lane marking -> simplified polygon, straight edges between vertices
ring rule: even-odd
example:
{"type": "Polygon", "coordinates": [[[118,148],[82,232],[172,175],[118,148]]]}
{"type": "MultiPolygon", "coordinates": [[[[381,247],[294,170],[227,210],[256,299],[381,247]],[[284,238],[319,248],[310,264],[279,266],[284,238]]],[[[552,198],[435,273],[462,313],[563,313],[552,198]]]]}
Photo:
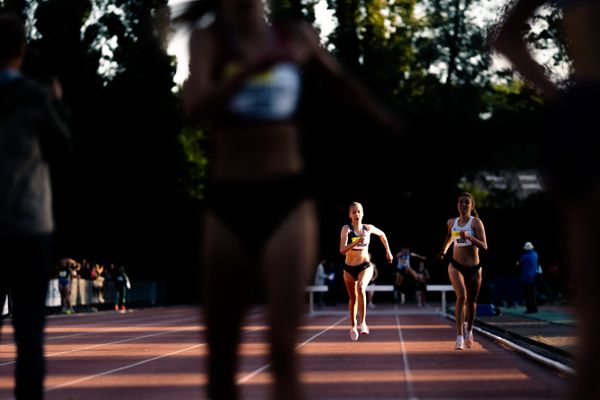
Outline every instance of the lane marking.
{"type": "MultiPolygon", "coordinates": [[[[126,331],[131,328],[136,328],[154,326],[158,327],[173,323],[199,318],[197,314],[196,316],[183,317],[171,320],[161,321],[160,318],[153,319],[152,322],[130,326],[117,326],[86,332],[82,332],[57,336],[48,337],[45,339],[45,343],[66,338],[86,336],[101,333],[117,333],[122,331],[126,331]]],[[[258,310],[250,313],[247,317],[255,317],[264,314],[263,310],[258,310]]],[[[0,348],[6,347],[15,346],[15,342],[0,345],[0,348]]],[[[87,328],[94,329],[94,325],[84,325],[79,327],[84,329],[87,328]]],[[[125,320],[120,320],[117,322],[132,322],[125,320]]],[[[139,318],[135,320],[142,320],[145,318],[139,318]]],[[[113,322],[109,320],[105,322],[113,322]]],[[[49,336],[47,332],[45,336],[49,336]]]]}
{"type": "MultiPolygon", "coordinates": [[[[112,327],[98,330],[94,330],[86,332],[81,332],[56,336],[45,337],[45,343],[57,340],[74,337],[78,337],[102,333],[108,333],[125,331],[131,328],[135,328],[153,326],[161,326],[172,323],[198,318],[197,316],[190,316],[164,321],[160,321],[160,319],[152,320],[152,322],[130,326],[126,325],[132,321],[120,320],[117,322],[125,322],[125,324],[119,324],[112,327]]],[[[0,348],[15,346],[15,342],[13,342],[0,345],[0,348]]],[[[77,326],[83,329],[89,328],[90,329],[94,329],[94,324],[79,326],[77,326]]],[[[52,334],[51,332],[45,332],[45,336],[48,336],[52,334]]],[[[113,322],[109,320],[105,322],[113,322]]]]}
{"type": "MultiPolygon", "coordinates": [[[[160,332],[139,336],[133,338],[129,338],[116,341],[101,343],[97,344],[64,351],[53,353],[46,355],[45,354],[45,358],[55,357],[55,356],[73,353],[88,350],[105,346],[109,345],[125,343],[139,340],[147,338],[182,332],[195,330],[198,327],[187,327],[180,329],[175,330],[160,332]]],[[[4,363],[0,363],[0,367],[15,364],[17,360],[12,360],[4,363]]],[[[260,328],[255,328],[257,329],[247,331],[257,330],[260,328]]],[[[245,330],[241,333],[244,334],[245,330]]]]}
{"type": "MultiPolygon", "coordinates": [[[[317,333],[306,340],[302,343],[298,344],[295,348],[297,350],[301,348],[310,342],[328,331],[338,325],[342,322],[347,319],[347,317],[343,317],[336,322],[325,329],[317,333]]],[[[263,372],[269,368],[273,364],[269,363],[260,367],[240,379],[235,383],[239,385],[247,382],[259,374],[263,372]]]]}
{"type": "Polygon", "coordinates": [[[105,376],[142,365],[155,361],[178,354],[201,347],[205,346],[206,342],[201,344],[194,345],[182,349],[148,359],[144,360],[117,368],[102,372],[97,374],[91,375],[51,387],[45,390],[45,392],[49,392],[54,391],[61,389],[91,380],[105,376]]]}
{"type": "MultiPolygon", "coordinates": [[[[202,343],[190,346],[183,349],[177,350],[169,353],[143,360],[116,368],[70,381],[45,389],[44,392],[51,392],[91,380],[129,369],[155,361],[205,346],[208,344],[206,343],[202,343]]],[[[253,328],[241,332],[242,335],[262,329],[260,328],[253,328]]]]}
{"type": "MultiPolygon", "coordinates": [[[[110,345],[130,342],[147,338],[159,336],[181,332],[188,331],[192,331],[196,328],[190,327],[182,329],[160,332],[120,340],[92,345],[64,351],[49,354],[45,355],[45,359],[61,355],[74,353],[78,352],[97,348],[110,345]]],[[[3,366],[15,364],[15,360],[3,363],[0,363],[0,366],[3,366]]]]}
{"type": "Polygon", "coordinates": [[[406,383],[408,398],[410,400],[417,400],[417,398],[414,394],[414,390],[412,382],[412,376],[409,365],[408,358],[400,322],[398,314],[395,316],[400,343],[403,362],[404,372],[406,383]]]}

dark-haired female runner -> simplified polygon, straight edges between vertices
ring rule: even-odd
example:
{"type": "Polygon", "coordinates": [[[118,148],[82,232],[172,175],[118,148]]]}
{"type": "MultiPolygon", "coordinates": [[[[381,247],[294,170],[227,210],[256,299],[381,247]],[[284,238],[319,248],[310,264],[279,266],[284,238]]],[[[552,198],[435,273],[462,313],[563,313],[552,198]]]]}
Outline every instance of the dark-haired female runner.
{"type": "Polygon", "coordinates": [[[471,194],[464,192],[458,198],[458,206],[459,217],[448,220],[447,224],[448,232],[440,256],[448,261],[448,274],[456,295],[456,301],[455,312],[457,336],[455,346],[455,350],[463,350],[465,346],[469,349],[473,343],[473,327],[476,311],[476,303],[480,288],[482,279],[479,250],[487,250],[487,244],[484,226],[475,209],[475,199],[471,194]],[[445,255],[452,243],[453,250],[451,258],[445,255]],[[466,309],[466,328],[465,325],[465,307],[466,309]]]}

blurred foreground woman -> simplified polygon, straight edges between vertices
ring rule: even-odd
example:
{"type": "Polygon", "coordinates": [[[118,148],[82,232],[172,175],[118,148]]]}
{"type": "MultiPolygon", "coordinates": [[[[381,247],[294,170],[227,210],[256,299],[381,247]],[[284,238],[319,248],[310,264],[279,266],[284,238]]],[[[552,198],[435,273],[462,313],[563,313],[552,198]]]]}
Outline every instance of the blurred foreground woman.
{"type": "Polygon", "coordinates": [[[295,119],[303,83],[302,69],[308,68],[330,82],[337,95],[356,109],[367,113],[386,129],[395,129],[395,121],[380,110],[358,85],[348,78],[334,59],[321,47],[316,34],[309,26],[299,23],[271,24],[266,21],[263,1],[259,0],[190,1],[175,21],[186,23],[192,28],[190,44],[190,75],[185,87],[185,113],[193,121],[208,122],[214,154],[214,162],[206,192],[206,210],[203,233],[203,259],[209,351],[209,398],[231,400],[239,398],[235,377],[241,322],[253,288],[260,282],[266,289],[269,310],[272,371],[275,377],[274,398],[290,400],[303,398],[298,378],[298,367],[295,352],[297,329],[302,311],[303,288],[308,269],[314,263],[318,232],[314,205],[310,198],[300,151],[300,133],[295,119]],[[198,21],[204,22],[208,11],[214,16],[214,21],[200,28],[198,21]]]}
{"type": "Polygon", "coordinates": [[[573,85],[562,94],[545,74],[542,66],[537,63],[529,52],[522,36],[525,23],[543,2],[519,0],[507,15],[494,43],[496,48],[507,56],[520,74],[536,86],[550,103],[551,109],[545,146],[545,169],[548,185],[560,203],[565,215],[568,229],[565,234],[570,250],[569,259],[574,269],[580,326],[580,350],[578,355],[576,384],[573,399],[600,399],[600,380],[597,375],[600,362],[600,299],[596,285],[600,280],[600,260],[596,252],[600,244],[600,162],[598,140],[600,129],[600,47],[597,42],[600,37],[600,0],[562,0],[558,5],[563,8],[564,21],[574,68],[573,85]]]}

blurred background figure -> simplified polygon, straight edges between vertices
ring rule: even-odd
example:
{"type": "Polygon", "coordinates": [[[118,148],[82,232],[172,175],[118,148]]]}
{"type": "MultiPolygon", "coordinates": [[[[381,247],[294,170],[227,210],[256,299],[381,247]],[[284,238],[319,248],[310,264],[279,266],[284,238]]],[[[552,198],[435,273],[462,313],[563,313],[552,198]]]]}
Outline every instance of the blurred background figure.
{"type": "Polygon", "coordinates": [[[425,266],[425,262],[420,259],[418,269],[416,270],[415,285],[418,307],[425,307],[426,303],[425,301],[426,297],[427,285],[427,281],[430,277],[429,273],[425,266]]]}
{"type": "Polygon", "coordinates": [[[544,164],[547,185],[554,194],[563,211],[567,226],[565,238],[568,242],[573,268],[577,305],[580,321],[580,351],[576,366],[578,371],[573,399],[600,399],[600,381],[597,376],[600,357],[600,297],[596,286],[600,278],[600,260],[596,254],[600,243],[600,163],[597,141],[600,130],[600,49],[597,42],[600,35],[600,1],[571,0],[557,1],[563,12],[563,23],[573,62],[573,74],[570,87],[562,93],[547,76],[544,69],[533,57],[524,41],[523,35],[525,24],[542,4],[541,1],[518,0],[506,15],[493,42],[495,48],[506,56],[520,74],[537,88],[548,102],[550,112],[546,131],[544,164]]]}
{"type": "Polygon", "coordinates": [[[104,274],[104,269],[105,271],[104,265],[96,263],[94,267],[91,272],[92,283],[93,293],[93,302],[96,304],[104,304],[105,301],[104,296],[104,283],[105,279],[104,274]]]}
{"type": "Polygon", "coordinates": [[[71,288],[73,277],[77,275],[77,271],[81,265],[71,258],[64,258],[59,261],[58,272],[58,277],[59,291],[61,298],[62,313],[69,314],[74,311],[71,300],[71,288]]]}
{"type": "Polygon", "coordinates": [[[117,299],[115,306],[115,311],[124,312],[126,311],[126,296],[127,290],[131,289],[131,284],[128,276],[125,271],[125,266],[120,266],[117,271],[113,278],[115,284],[115,288],[117,299]]]}
{"type": "MultiPolygon", "coordinates": [[[[373,268],[373,274],[369,283],[369,285],[371,285],[375,284],[377,278],[379,273],[377,267],[375,263],[371,261],[371,264],[373,268]]],[[[367,306],[370,308],[376,308],[376,307],[373,301],[375,291],[367,291],[367,306]]],[[[369,252],[369,257],[372,261],[372,256],[369,252]]]]}
{"type": "MultiPolygon", "coordinates": [[[[323,259],[318,265],[315,274],[314,285],[326,285],[329,287],[329,281],[333,281],[334,277],[334,273],[326,273],[327,260],[323,259]]],[[[325,292],[315,292],[316,300],[316,304],[318,308],[322,308],[324,305],[324,298],[325,292]]]]}
{"type": "Polygon", "coordinates": [[[13,321],[17,351],[15,397],[20,400],[34,400],[42,398],[44,370],[43,347],[43,336],[46,294],[51,268],[51,235],[54,230],[49,169],[48,164],[68,153],[68,131],[60,116],[58,101],[62,94],[59,84],[55,81],[51,91],[25,78],[20,71],[25,52],[26,40],[24,24],[18,17],[0,14],[0,251],[2,255],[0,289],[0,309],[3,308],[6,293],[10,290],[13,303],[13,321]]]}
{"type": "Polygon", "coordinates": [[[210,398],[232,400],[238,399],[235,375],[241,321],[258,279],[264,279],[270,319],[271,356],[274,376],[274,398],[290,400],[304,398],[298,379],[298,367],[295,352],[298,325],[302,310],[303,286],[310,266],[314,264],[318,229],[301,153],[299,125],[296,119],[305,72],[317,74],[328,83],[335,97],[355,110],[368,113],[382,129],[397,132],[397,122],[378,107],[321,46],[317,35],[309,25],[290,22],[267,21],[264,2],[260,0],[189,1],[175,20],[184,23],[192,32],[190,42],[190,75],[184,87],[184,107],[187,117],[196,122],[209,122],[209,132],[214,152],[214,162],[206,188],[203,245],[204,290],[209,351],[208,364],[210,398]],[[209,11],[214,17],[211,23],[205,17],[209,11]]]}
{"type": "Polygon", "coordinates": [[[417,258],[421,260],[425,260],[425,257],[411,251],[409,245],[406,244],[401,247],[401,250],[396,255],[396,265],[394,299],[395,303],[405,304],[406,298],[406,290],[402,287],[405,283],[405,278],[409,275],[416,279],[416,272],[411,266],[411,258],[417,258]]]}
{"type": "Polygon", "coordinates": [[[521,281],[523,286],[523,290],[526,309],[525,313],[529,314],[538,312],[536,296],[536,276],[538,272],[539,263],[538,262],[538,255],[534,248],[533,244],[530,242],[526,242],[523,248],[524,252],[521,256],[517,264],[521,269],[521,281]]]}

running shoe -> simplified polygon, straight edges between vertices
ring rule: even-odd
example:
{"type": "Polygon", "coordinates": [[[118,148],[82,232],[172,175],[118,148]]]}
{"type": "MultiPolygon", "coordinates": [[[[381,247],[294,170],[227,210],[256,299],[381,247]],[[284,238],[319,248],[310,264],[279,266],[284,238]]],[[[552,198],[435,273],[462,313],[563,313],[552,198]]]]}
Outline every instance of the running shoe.
{"type": "Polygon", "coordinates": [[[458,335],[456,341],[455,346],[455,350],[464,350],[464,338],[462,335],[458,335]]]}
{"type": "Polygon", "coordinates": [[[473,343],[473,331],[471,330],[472,331],[465,330],[465,337],[464,335],[466,347],[469,349],[472,347],[473,343]]]}
{"type": "Polygon", "coordinates": [[[356,327],[353,327],[350,331],[350,337],[352,341],[357,341],[359,336],[358,329],[357,331],[356,327]]]}
{"type": "Polygon", "coordinates": [[[360,334],[363,335],[369,335],[370,331],[366,323],[362,323],[360,327],[360,334]]]}

